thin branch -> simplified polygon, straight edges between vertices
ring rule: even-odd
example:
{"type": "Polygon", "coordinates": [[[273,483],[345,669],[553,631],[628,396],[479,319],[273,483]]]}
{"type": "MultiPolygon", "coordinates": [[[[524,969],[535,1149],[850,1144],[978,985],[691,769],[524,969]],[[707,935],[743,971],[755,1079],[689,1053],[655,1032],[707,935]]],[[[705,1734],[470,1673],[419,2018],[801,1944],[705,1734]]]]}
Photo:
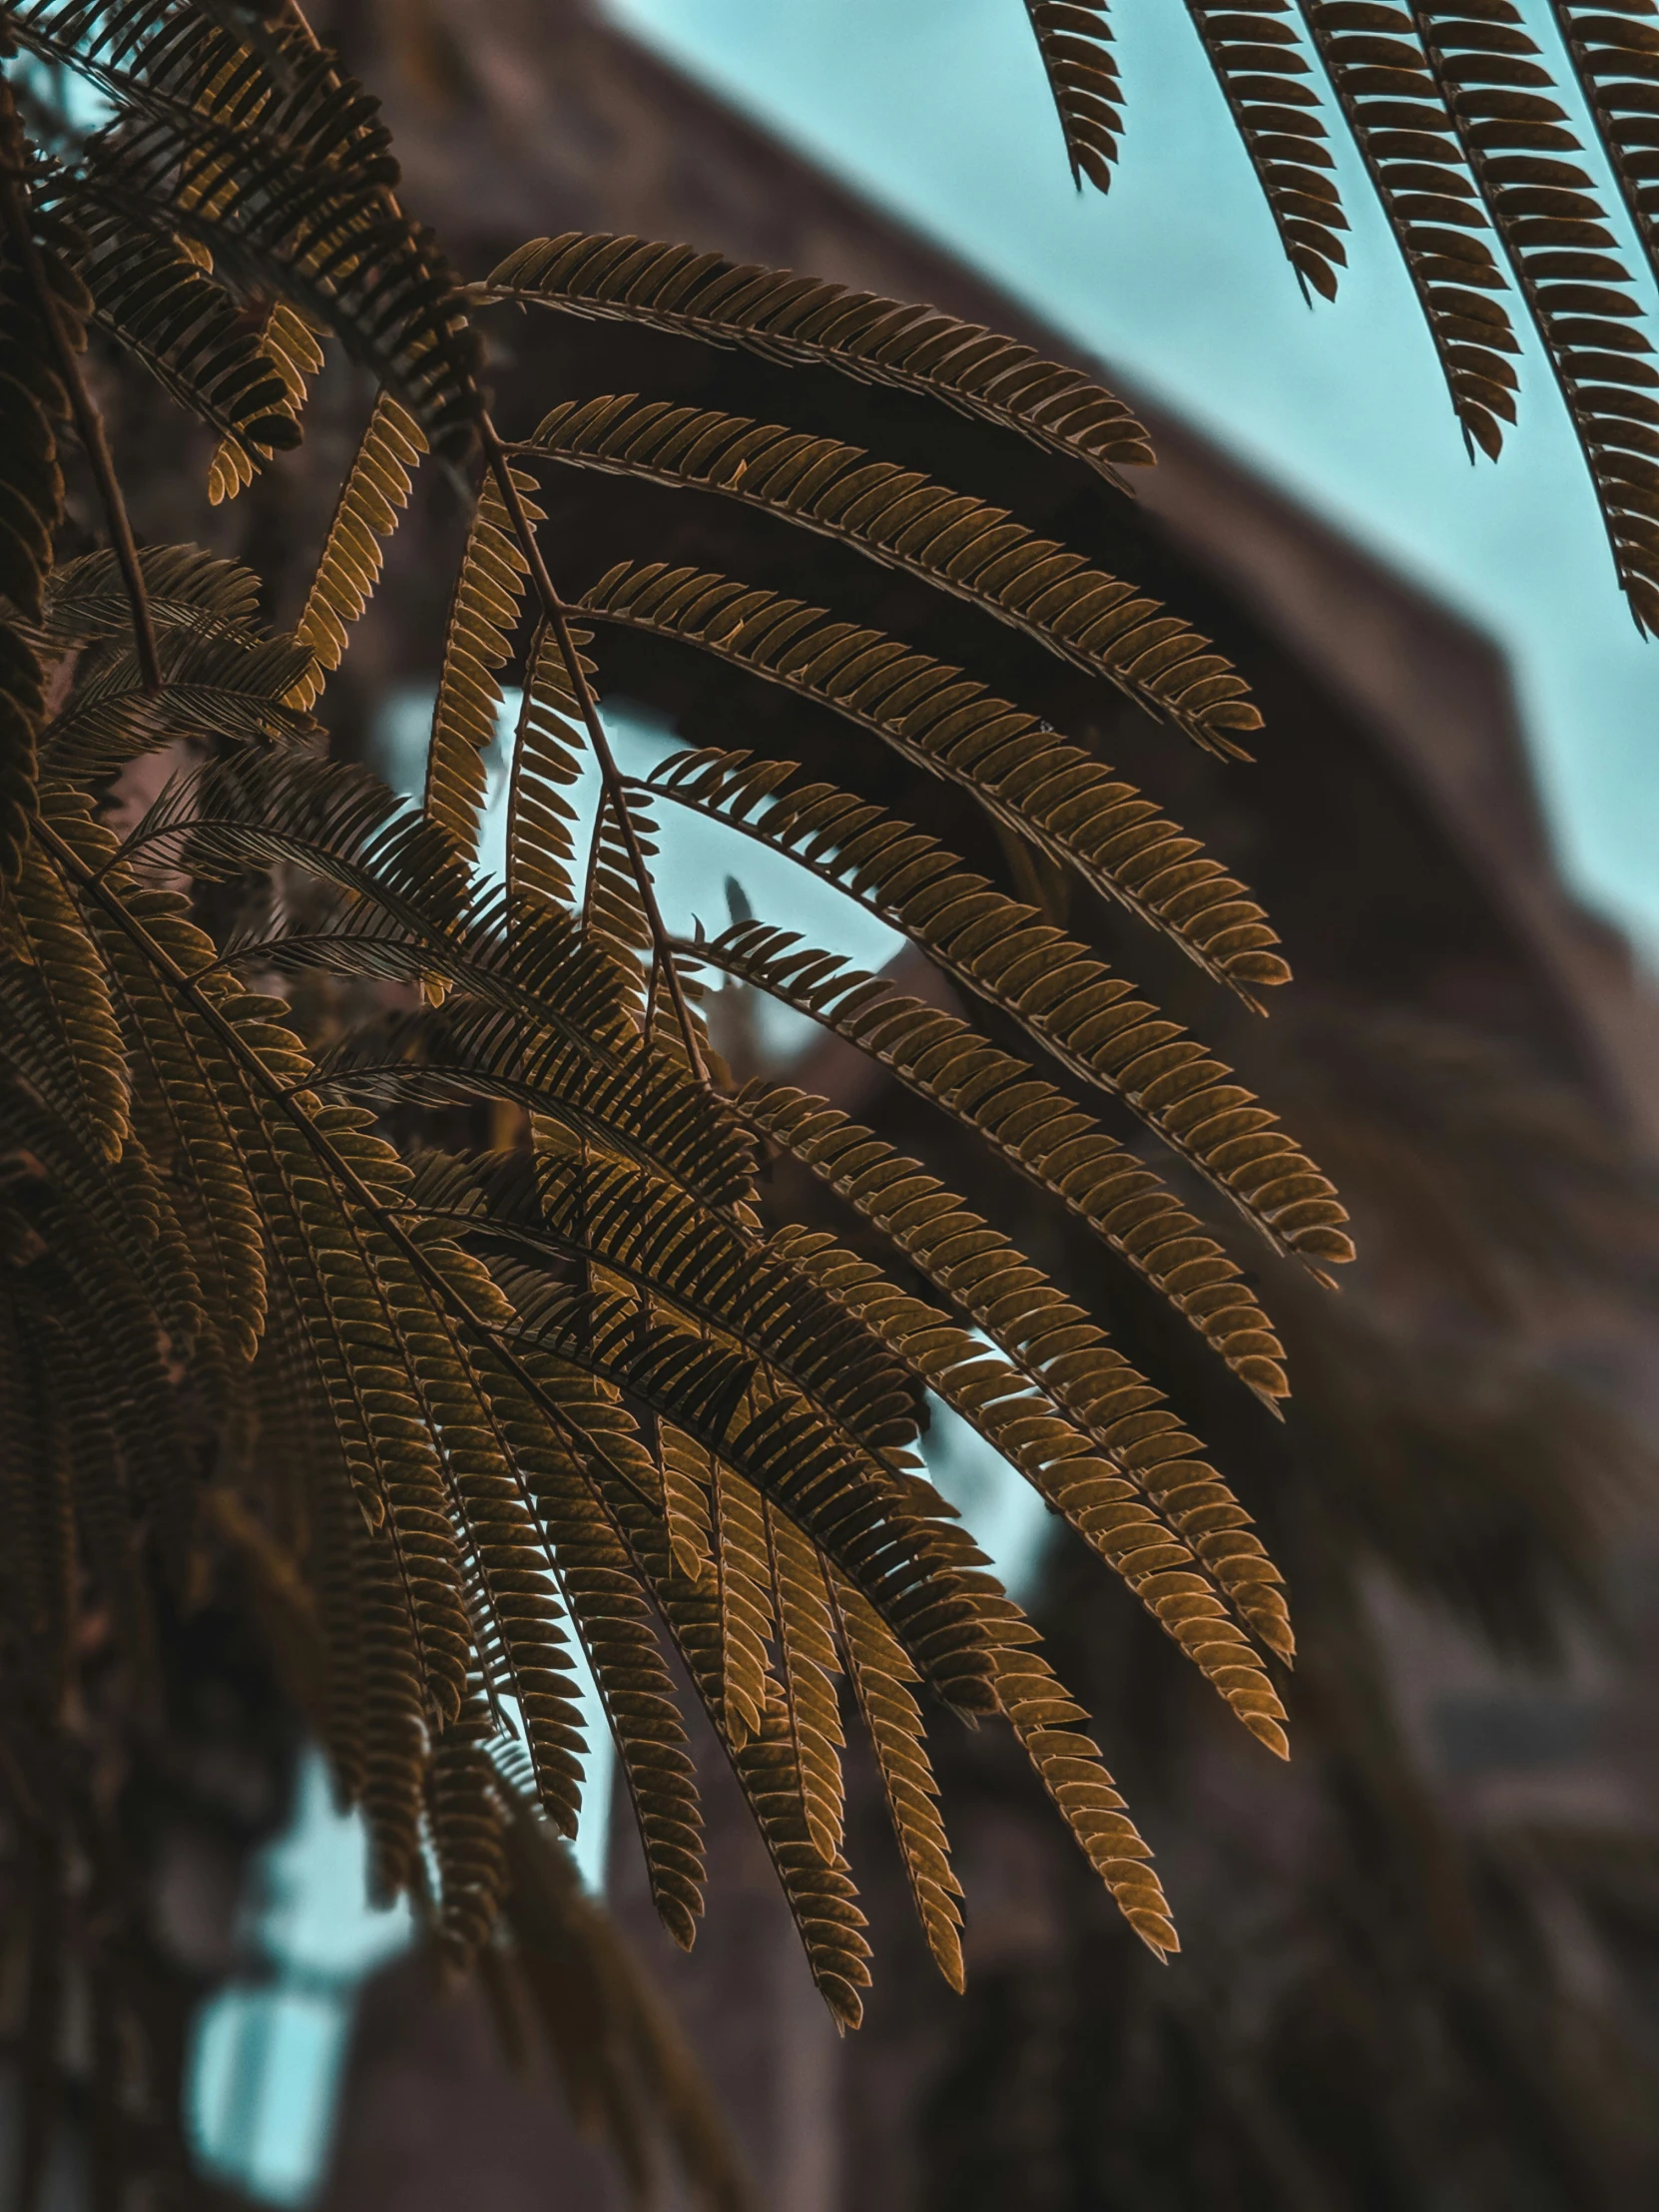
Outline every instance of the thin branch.
{"type": "Polygon", "coordinates": [[[568,611],[552,582],[511,470],[504,446],[487,412],[481,416],[480,431],[488,464],[524,557],[546,621],[552,631],[598,764],[606,796],[615,812],[653,942],[653,949],[673,1005],[691,1068],[696,1078],[707,1084],[710,1078],[655,891],[655,886],[628,807],[626,786],[617,768],[596,703],[571,634],[568,611]]]}
{"type": "Polygon", "coordinates": [[[21,260],[49,335],[78,436],[93,473],[132,614],[138,660],[145,691],[155,695],[162,687],[156,632],[134,537],[105,433],[102,416],[85,383],[77,354],[70,341],[34,233],[26,190],[23,135],[9,82],[0,73],[0,175],[4,176],[4,224],[21,260]]]}

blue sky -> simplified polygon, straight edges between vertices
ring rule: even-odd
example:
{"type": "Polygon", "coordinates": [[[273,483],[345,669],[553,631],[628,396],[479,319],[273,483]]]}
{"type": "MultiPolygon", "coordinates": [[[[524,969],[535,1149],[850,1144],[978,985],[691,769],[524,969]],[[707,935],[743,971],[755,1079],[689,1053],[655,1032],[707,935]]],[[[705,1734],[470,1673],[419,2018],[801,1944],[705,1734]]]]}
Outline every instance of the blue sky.
{"type": "Polygon", "coordinates": [[[1178,0],[1119,0],[1113,18],[1130,99],[1124,157],[1111,197],[1075,196],[1020,0],[609,0],[615,17],[849,181],[955,251],[1108,360],[1141,389],[1166,399],[1488,628],[1509,647],[1564,864],[1578,889],[1659,947],[1659,647],[1642,644],[1617,593],[1598,515],[1544,361],[1532,353],[1522,362],[1522,419],[1497,466],[1467,461],[1396,254],[1345,156],[1351,264],[1336,306],[1305,306],[1178,0]]]}

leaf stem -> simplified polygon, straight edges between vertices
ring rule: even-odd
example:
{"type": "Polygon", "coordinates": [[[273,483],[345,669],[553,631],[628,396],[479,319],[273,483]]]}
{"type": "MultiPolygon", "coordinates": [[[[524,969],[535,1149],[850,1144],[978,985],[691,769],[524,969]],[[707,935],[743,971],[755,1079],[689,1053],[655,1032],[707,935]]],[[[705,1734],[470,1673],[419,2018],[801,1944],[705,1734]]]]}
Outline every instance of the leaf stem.
{"type": "Polygon", "coordinates": [[[570,631],[568,611],[552,582],[509,464],[506,449],[487,411],[480,417],[480,431],[487,462],[526,562],[547,623],[551,628],[598,764],[605,793],[615,813],[651,934],[658,967],[667,986],[692,1072],[705,1085],[710,1077],[673,954],[673,944],[662,915],[653,879],[629,810],[626,786],[618,770],[599,712],[570,631]]]}

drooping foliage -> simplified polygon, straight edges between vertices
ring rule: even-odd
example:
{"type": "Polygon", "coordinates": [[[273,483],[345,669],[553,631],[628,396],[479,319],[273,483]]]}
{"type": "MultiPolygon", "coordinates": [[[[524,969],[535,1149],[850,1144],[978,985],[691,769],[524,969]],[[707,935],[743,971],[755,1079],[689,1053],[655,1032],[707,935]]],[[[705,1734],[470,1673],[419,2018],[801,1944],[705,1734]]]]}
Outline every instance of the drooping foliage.
{"type": "MultiPolygon", "coordinates": [[[[1559,0],[1529,17],[1513,0],[1420,0],[1403,7],[1363,0],[1268,0],[1236,10],[1188,0],[1188,11],[1300,283],[1328,298],[1336,296],[1347,221],[1334,171],[1333,124],[1339,116],[1410,277],[1467,445],[1495,458],[1515,409],[1520,331],[1533,334],[1565,405],[1595,488],[1615,568],[1639,628],[1659,631],[1659,383],[1644,297],[1659,267],[1653,216],[1656,131],[1649,89],[1659,17],[1652,0],[1629,0],[1605,12],[1559,0]],[[1568,87],[1583,99],[1594,133],[1587,147],[1568,105],[1568,87]]],[[[1118,157],[1125,93],[1114,55],[1107,0],[1026,0],[1076,181],[1108,191],[1118,157]]]]}
{"type": "MultiPolygon", "coordinates": [[[[1403,8],[1347,0],[1275,0],[1233,9],[1188,0],[1188,10],[1288,259],[1305,290],[1336,298],[1349,225],[1336,175],[1332,127],[1345,129],[1409,276],[1466,444],[1494,459],[1515,416],[1521,334],[1532,331],[1566,408],[1593,482],[1617,575],[1641,629],[1659,630],[1659,387],[1645,299],[1659,268],[1659,136],[1649,92],[1659,15],[1649,0],[1605,12],[1557,3],[1548,30],[1507,0],[1403,8]],[[1595,132],[1586,147],[1564,98],[1582,99],[1595,132]]],[[[897,303],[669,245],[571,234],[523,249],[496,272],[491,287],[552,301],[567,311],[676,328],[787,360],[835,360],[851,372],[903,387],[931,380],[955,403],[1109,465],[1142,459],[1140,430],[1117,399],[1004,339],[897,303]]],[[[1127,102],[1106,0],[1025,0],[1075,182],[1107,193],[1119,159],[1127,102]]]]}
{"type": "MultiPolygon", "coordinates": [[[[602,709],[606,638],[629,631],[784,688],[926,769],[1040,865],[1114,901],[1254,1006],[1289,976],[1249,889],[1086,748],[905,642],[739,580],[630,560],[560,597],[541,536],[547,484],[577,468],[733,499],[942,594],[1229,760],[1261,723],[1242,676],[1176,613],[982,500],[811,431],[645,397],[546,392],[540,420],[498,429],[481,383],[477,321],[507,301],[608,316],[879,382],[1085,464],[1108,499],[1147,446],[1126,408],[1088,380],[948,318],[628,240],[530,246],[468,292],[403,208],[376,109],[296,15],[219,0],[31,1],[0,16],[13,49],[96,90],[106,120],[38,129],[27,72],[0,81],[8,153],[0,288],[0,1375],[5,1430],[0,1793],[23,1861],[30,2036],[52,2075],[69,1982],[98,2021],[122,1990],[98,1927],[47,1909],[90,1844],[73,1776],[91,1709],[137,1734],[171,1620],[228,1577],[254,1588],[273,1666],[367,1825],[379,1893],[409,1895],[447,1969],[521,1977],[577,2085],[627,2148],[640,2112],[570,2025],[603,1986],[631,2075],[710,2202],[739,2188],[666,2040],[558,1871],[583,1805],[579,1655],[594,1679],[664,1925],[694,1940],[706,1867],[682,1701],[697,1700],[736,1772],[836,2022],[855,2025],[870,1967],[841,1821],[844,1735],[867,1733],[930,1951],[959,1984],[958,1894],[927,1747],[927,1709],[1008,1726],[1132,1930],[1162,1957],[1177,1938],[1146,1845],[1037,1636],[928,1476],[918,1446],[930,1398],[964,1415],[1076,1529],[1255,1738],[1287,1750],[1275,1671],[1295,1654],[1281,1581],[1221,1470],[1103,1324],[927,1168],[799,1089],[731,1080],[704,1019],[715,978],[771,995],[868,1056],[1099,1246],[1101,1280],[1146,1283],[1269,1410],[1289,1394],[1281,1345],[1245,1271],[1193,1210],[1200,1190],[1323,1282],[1351,1251],[1332,1184],[1232,1071],[1091,948],[873,801],[732,749],[625,776],[602,709]],[[336,343],[363,378],[365,422],[292,631],[262,622],[260,578],[191,546],[136,546],[81,359],[93,327],[211,433],[203,500],[231,498],[298,437],[322,346],[336,343]],[[418,806],[328,751],[329,690],[426,453],[468,497],[418,806]],[[752,919],[710,938],[669,928],[653,861],[704,819],[748,836],[898,931],[927,995],[752,919]],[[516,686],[501,868],[485,869],[486,760],[516,686]],[[841,1237],[791,1222],[771,1171],[792,1162],[840,1204],[841,1237]],[[64,463],[110,542],[64,558],[64,463]]],[[[1033,9],[1081,171],[1103,181],[1110,74],[1089,57],[1101,10],[1033,9]]],[[[118,2108],[124,2030],[93,2031],[97,2096],[118,2108]]]]}

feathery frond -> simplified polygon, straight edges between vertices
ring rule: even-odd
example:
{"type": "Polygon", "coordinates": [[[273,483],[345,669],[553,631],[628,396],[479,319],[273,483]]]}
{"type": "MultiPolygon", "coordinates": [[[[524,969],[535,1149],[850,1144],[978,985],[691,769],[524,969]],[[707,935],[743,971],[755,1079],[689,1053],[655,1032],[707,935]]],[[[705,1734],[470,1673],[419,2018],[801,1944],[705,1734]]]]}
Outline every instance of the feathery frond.
{"type": "Polygon", "coordinates": [[[418,423],[398,401],[380,393],[340,491],[315,574],[293,634],[311,650],[314,667],[289,694],[291,704],[308,711],[320,693],[324,673],[337,668],[344,655],[348,631],[361,616],[377,584],[384,557],[383,542],[393,532],[411,493],[411,475],[428,443],[418,423]]]}
{"type": "Polygon", "coordinates": [[[948,1984],[959,1991],[965,1984],[960,1938],[960,1886],[950,1866],[948,1838],[937,1808],[938,1789],[926,1751],[923,1721],[910,1687],[920,1678],[887,1628],[859,1593],[838,1577],[831,1577],[829,1591],[860,1718],[874,1751],[888,1812],[916,1909],[931,1954],[948,1984]]]}
{"type": "MultiPolygon", "coordinates": [[[[490,479],[480,493],[459,568],[445,634],[445,645],[428,752],[424,808],[466,858],[475,855],[485,785],[483,756],[493,740],[503,701],[497,673],[506,662],[521,610],[527,557],[512,535],[498,489],[490,479]]],[[[541,510],[529,501],[534,485],[520,477],[517,484],[532,520],[541,520],[541,510]]]]}
{"type": "Polygon", "coordinates": [[[0,91],[0,163],[8,174],[0,182],[6,224],[0,239],[0,589],[17,614],[0,613],[0,887],[13,883],[21,867],[35,797],[37,740],[46,702],[41,674],[30,639],[15,617],[39,620],[63,499],[57,428],[70,412],[60,349],[84,346],[84,320],[91,303],[82,284],[37,234],[37,215],[25,187],[25,146],[9,90],[0,91]]]}
{"type": "Polygon", "coordinates": [[[1290,0],[1262,0],[1242,9],[1217,0],[1188,0],[1188,9],[1249,158],[1287,256],[1302,282],[1328,300],[1336,297],[1339,272],[1348,260],[1339,234],[1347,229],[1317,92],[1308,82],[1312,70],[1301,46],[1290,0]]]}
{"type": "MultiPolygon", "coordinates": [[[[1209,1679],[1243,1722],[1283,1758],[1289,1756],[1284,1710],[1257,1657],[1227,1617],[1215,1583],[1175,1531],[1137,1495],[1150,1489],[1161,1507],[1171,1483],[1168,1459],[1159,1460],[1156,1483],[1126,1479],[1147,1426],[1132,1416],[1123,1426],[1091,1406],[1092,1420],[1073,1426],[1061,1404],[927,1305],[894,1290],[873,1266],[834,1252],[830,1240],[799,1236],[788,1247],[804,1266],[913,1363],[921,1377],[1103,1554],[1209,1679]]],[[[1115,1397],[1146,1400],[1132,1370],[1118,1377],[1115,1397]]],[[[1165,1452],[1187,1443],[1177,1431],[1154,1424],[1151,1431],[1165,1452]]],[[[1210,1471],[1189,1462],[1183,1469],[1183,1493],[1210,1471]]],[[[1211,1518],[1182,1495],[1176,1500],[1187,1520],[1211,1518]]],[[[1277,1594],[1251,1582],[1243,1586],[1247,1616],[1250,1597],[1277,1594]]]]}
{"type": "Polygon", "coordinates": [[[1650,89],[1654,76],[1654,55],[1659,52],[1659,11],[1650,0],[1625,0],[1611,8],[1579,4],[1579,0],[1553,0],[1552,12],[1626,208],[1651,263],[1659,267],[1659,192],[1656,187],[1654,103],[1650,89]]]}
{"type": "Polygon", "coordinates": [[[128,214],[70,192],[58,199],[55,211],[72,224],[82,244],[78,267],[93,299],[93,320],[144,366],[185,409],[227,441],[270,452],[298,444],[299,429],[286,405],[286,387],[277,366],[245,321],[234,298],[173,237],[130,220],[128,214]]]}
{"type": "MultiPolygon", "coordinates": [[[[899,1080],[977,1133],[1020,1172],[1089,1220],[1099,1207],[1100,1170],[1132,1158],[1060,1092],[1034,1077],[1025,1063],[985,1042],[968,1024],[783,932],[750,922],[696,946],[700,957],[820,1021],[890,1067],[899,1080]]],[[[1178,1025],[1151,1020],[1137,1036],[1144,1010],[1108,994],[1106,1014],[1094,1019],[1108,1041],[1101,1054],[1107,1072],[1118,1059],[1125,1096],[1180,1155],[1205,1174],[1278,1249],[1300,1258],[1317,1274],[1354,1256],[1333,1186],[1260,1107],[1190,1040],[1179,1040],[1178,1025]]]]}
{"type": "MultiPolygon", "coordinates": [[[[539,626],[527,657],[526,677],[514,743],[507,807],[505,875],[509,905],[540,902],[567,909],[577,903],[574,885],[575,840],[570,826],[577,819],[567,794],[578,781],[587,746],[559,646],[544,624],[539,626]]],[[[581,650],[590,642],[586,632],[571,632],[586,676],[598,674],[581,650]]]]}
{"type": "MultiPolygon", "coordinates": [[[[586,1774],[577,1663],[590,1666],[661,1921],[691,1945],[709,1876],[688,1716],[700,1709],[748,1804],[836,2024],[856,2024],[872,1966],[848,1854],[841,1757],[867,1735],[929,1952],[959,1989],[962,1908],[927,1742],[930,1725],[1007,1724],[1130,1927],[1162,1958],[1178,1941],[1148,1851],[1074,1701],[926,1467],[928,1406],[957,1414],[1072,1527],[1268,1752],[1287,1752],[1280,1675],[1297,1650],[1283,1584],[1243,1500],[1157,1382],[1162,1354],[1119,1351],[1173,1310],[1247,1422],[1280,1410],[1291,1381],[1263,1296],[1199,1211],[1214,1196],[1321,1283],[1353,1253],[1335,1188],[1266,1104],[1100,951],[1098,899],[1124,909],[1257,1012],[1290,978],[1269,918],[1238,875],[1092,752],[1013,696],[830,609],[639,549],[564,603],[581,539],[550,555],[537,486],[563,468],[684,492],[855,552],[1127,698],[1227,764],[1261,726],[1241,675],[1177,614],[1001,509],[834,438],[726,411],[722,351],[858,381],[879,419],[931,402],[966,440],[1022,439],[1090,497],[1151,456],[1140,423],[1099,380],[948,314],[625,235],[538,240],[467,289],[403,209],[379,114],[300,20],[196,0],[24,0],[4,13],[20,49],[97,87],[109,120],[37,150],[6,102],[0,291],[0,1857],[23,1832],[13,1779],[78,1768],[89,1680],[156,1685],[181,1601],[232,1588],[283,1701],[313,1732],[367,1830],[377,1895],[412,1894],[436,1955],[538,2031],[634,2172],[653,2110],[695,2194],[733,2206],[740,2187],[672,2041],[568,1876],[586,1774]],[[134,547],[97,409],[74,364],[95,324],[213,433],[212,501],[297,440],[327,335],[375,382],[293,634],[265,627],[262,577],[192,546],[134,547]],[[329,755],[321,708],[430,448],[460,487],[482,444],[449,601],[420,803],[329,755]],[[515,304],[708,347],[714,405],[564,394],[529,435],[485,411],[478,320],[515,304]],[[918,1101],[912,1152],[770,1073],[724,982],[800,1011],[918,1101]],[[693,651],[732,736],[631,779],[612,756],[606,682],[693,651]],[[713,938],[664,917],[665,866],[739,838],[765,863],[713,938]],[[897,931],[908,950],[884,976],[781,928],[795,886],[897,931]],[[757,748],[741,725],[747,681],[844,745],[830,780],[757,748]],[[109,548],[60,562],[60,435],[75,424],[109,548]],[[964,861],[888,801],[893,771],[973,803],[964,861]],[[1065,928],[1018,895],[1031,861],[1080,890],[1065,928]],[[506,755],[503,862],[484,873],[486,778],[506,755]],[[1168,1150],[1167,1183],[1094,1107],[1168,1150]]],[[[1219,6],[1189,7],[1298,276],[1329,297],[1346,231],[1310,42],[1409,266],[1466,431],[1489,452],[1514,409],[1505,262],[1589,448],[1627,590],[1656,624],[1653,371],[1626,276],[1532,41],[1505,1],[1219,6]]],[[[1105,188],[1119,151],[1123,88],[1098,0],[1028,0],[1075,176],[1105,188]]],[[[1642,238],[1652,246],[1644,13],[1608,23],[1562,1],[1561,25],[1642,238]]],[[[84,1833],[66,1813],[34,1884],[36,2023],[68,2018],[61,1921],[84,1833]]]]}
{"type": "MultiPolygon", "coordinates": [[[[1591,475],[1619,580],[1642,630],[1659,627],[1652,475],[1658,382],[1639,304],[1546,55],[1514,6],[1421,0],[1409,7],[1328,0],[1275,0],[1239,10],[1188,0],[1189,12],[1303,289],[1335,297],[1347,224],[1328,151],[1323,88],[1312,78],[1299,33],[1312,41],[1370,187],[1400,251],[1468,446],[1495,458],[1515,411],[1517,338],[1504,300],[1506,261],[1525,316],[1546,354],[1591,475]]],[[[1557,0],[1552,10],[1599,145],[1651,264],[1659,269],[1653,225],[1648,0],[1607,13],[1557,0]]],[[[1104,0],[1026,0],[1075,181],[1108,190],[1122,132],[1124,99],[1104,0]]]]}
{"type": "MultiPolygon", "coordinates": [[[[1105,1334],[1031,1266],[1020,1252],[911,1160],[829,1104],[788,1087],[754,1086],[741,1095],[738,1107],[861,1215],[1036,1388],[1046,1392],[1077,1427],[1172,1521],[1173,1532],[1194,1545],[1269,1647],[1288,1660],[1294,1648],[1276,1574],[1248,1528],[1248,1517],[1208,1466],[1193,1459],[1194,1445],[1173,1415],[1156,1411],[1160,1394],[1106,1344],[1105,1334]]],[[[1255,1327],[1260,1315],[1235,1266],[1217,1252],[1207,1275],[1198,1269],[1185,1295],[1190,1316],[1226,1347],[1234,1336],[1256,1338],[1259,1391],[1284,1388],[1276,1341],[1255,1327]]],[[[1106,1525],[1114,1530],[1134,1516],[1117,1514],[1106,1525]]],[[[1074,1523],[1090,1536],[1086,1508],[1074,1523]]],[[[1050,1501],[1068,1510],[1057,1492],[1050,1501]]]]}
{"type": "Polygon", "coordinates": [[[144,215],[203,244],[228,274],[255,290],[264,285],[327,326],[414,415],[438,452],[455,459],[469,450],[479,409],[476,338],[451,276],[429,240],[402,215],[391,192],[397,176],[373,102],[319,49],[291,27],[249,44],[213,15],[176,0],[149,0],[109,16],[79,0],[30,0],[8,11],[8,28],[27,52],[91,81],[114,103],[120,121],[91,137],[82,151],[78,177],[85,197],[112,214],[144,215]]]}
{"type": "MultiPolygon", "coordinates": [[[[261,343],[282,385],[283,397],[279,411],[297,430],[306,398],[308,382],[322,366],[323,350],[307,319],[283,299],[275,301],[261,330],[261,343]]],[[[239,436],[229,435],[221,439],[210,466],[207,490],[211,505],[235,498],[255,480],[259,451],[251,452],[239,436]]]]}
{"type": "MultiPolygon", "coordinates": [[[[1242,885],[1109,768],[950,668],[877,632],[824,620],[824,611],[702,571],[619,563],[583,596],[583,610],[604,623],[680,639],[872,730],[903,759],[963,791],[1022,839],[1172,938],[1207,971],[1247,997],[1290,977],[1265,914],[1242,885]]],[[[787,778],[791,765],[708,753],[672,764],[667,777],[678,794],[698,770],[698,783],[725,784],[718,803],[730,814],[741,812],[745,784],[757,795],[787,778]]]]}
{"type": "Polygon", "coordinates": [[[1412,20],[1457,133],[1459,149],[1501,241],[1588,464],[1618,575],[1641,628],[1659,630],[1659,470],[1655,469],[1654,391],[1659,380],[1629,277],[1539,49],[1510,0],[1489,7],[1483,0],[1447,0],[1447,4],[1413,6],[1412,20]]]}
{"type": "Polygon", "coordinates": [[[1121,80],[1113,54],[1107,0],[1024,0],[1063,135],[1074,182],[1080,190],[1085,177],[1103,193],[1109,190],[1123,126],[1121,80]]]}
{"type": "Polygon", "coordinates": [[[1519,350],[1504,303],[1493,295],[1506,290],[1506,281],[1489,244],[1490,228],[1475,189],[1458,158],[1453,122],[1435,85],[1408,15],[1389,7],[1368,7],[1357,13],[1331,0],[1308,0],[1307,22],[1375,191],[1406,265],[1464,437],[1492,458],[1500,451],[1504,424],[1514,422],[1517,378],[1509,358],[1519,350]]]}
{"type": "Polygon", "coordinates": [[[1105,575],[1052,540],[1037,538],[999,510],[890,462],[869,462],[862,449],[730,414],[622,395],[559,403],[519,452],[603,472],[717,493],[773,512],[962,599],[1114,687],[1218,757],[1244,757],[1240,740],[1262,726],[1244,682],[1206,640],[1127,583],[1105,575]]]}
{"type": "Polygon", "coordinates": [[[486,299],[540,304],[584,317],[622,321],[749,350],[783,365],[828,365],[854,379],[934,399],[1090,467],[1116,484],[1119,467],[1145,465],[1153,459],[1145,431],[1122,401],[1075,369],[1044,360],[1030,347],[943,313],[671,245],[620,236],[568,233],[519,248],[491,274],[480,293],[486,299]]]}

